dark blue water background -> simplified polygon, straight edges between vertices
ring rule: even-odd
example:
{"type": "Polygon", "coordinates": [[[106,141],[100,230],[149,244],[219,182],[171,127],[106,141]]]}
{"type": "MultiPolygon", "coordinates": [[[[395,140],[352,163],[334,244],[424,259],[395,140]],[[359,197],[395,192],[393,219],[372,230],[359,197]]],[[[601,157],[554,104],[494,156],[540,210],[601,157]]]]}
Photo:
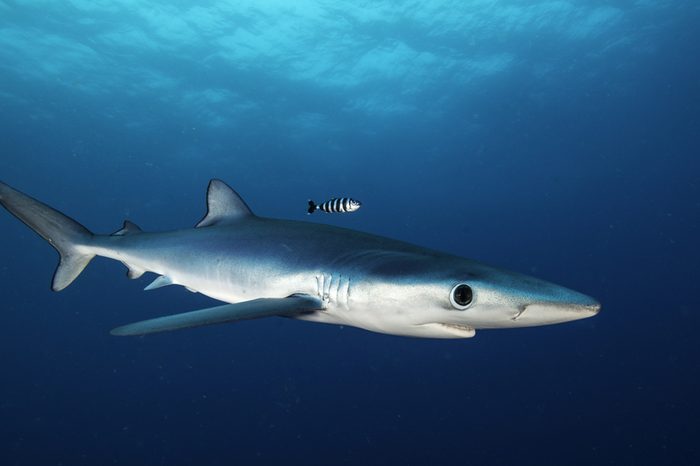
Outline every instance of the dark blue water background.
{"type": "Polygon", "coordinates": [[[0,461],[3,465],[190,464],[696,464],[699,407],[698,319],[700,204],[699,117],[700,77],[697,3],[676,1],[420,2],[400,7],[391,2],[81,2],[4,1],[0,1],[0,178],[66,212],[96,232],[114,232],[127,217],[149,231],[192,226],[204,212],[204,190],[210,177],[224,178],[260,215],[329,223],[402,239],[541,277],[595,296],[604,304],[599,317],[562,325],[518,330],[479,331],[475,339],[446,341],[392,337],[358,330],[275,318],[139,338],[112,338],[109,328],[136,320],[213,305],[211,300],[175,287],[143,293],[150,276],[130,282],[119,263],[96,259],[70,288],[58,294],[48,289],[57,254],[37,236],[9,215],[0,214],[0,365],[0,461]],[[321,199],[344,194],[364,201],[362,210],[350,216],[304,216],[306,198],[321,199]]]}

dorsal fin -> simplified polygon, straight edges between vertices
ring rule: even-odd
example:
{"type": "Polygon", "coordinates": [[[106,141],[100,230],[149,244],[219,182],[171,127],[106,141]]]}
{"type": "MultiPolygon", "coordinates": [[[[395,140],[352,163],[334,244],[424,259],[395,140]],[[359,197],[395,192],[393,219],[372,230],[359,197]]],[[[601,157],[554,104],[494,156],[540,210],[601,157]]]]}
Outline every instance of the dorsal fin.
{"type": "Polygon", "coordinates": [[[142,229],[132,222],[128,220],[125,220],[121,229],[113,233],[112,232],[112,236],[123,236],[140,233],[142,232],[142,229]]]}
{"type": "Polygon", "coordinates": [[[240,219],[253,215],[250,209],[240,196],[231,188],[222,181],[217,179],[212,179],[209,184],[207,192],[207,212],[203,219],[195,225],[196,228],[230,223],[240,219]]]}

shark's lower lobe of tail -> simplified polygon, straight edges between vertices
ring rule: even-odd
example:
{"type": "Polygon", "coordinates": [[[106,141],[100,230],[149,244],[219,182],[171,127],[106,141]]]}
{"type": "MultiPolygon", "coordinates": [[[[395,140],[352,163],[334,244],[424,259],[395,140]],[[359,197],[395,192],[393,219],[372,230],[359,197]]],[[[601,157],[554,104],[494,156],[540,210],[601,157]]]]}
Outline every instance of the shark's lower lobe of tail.
{"type": "Polygon", "coordinates": [[[53,291],[60,291],[72,283],[95,255],[91,251],[90,244],[93,238],[93,234],[79,223],[56,210],[0,182],[0,204],[47,241],[60,253],[60,261],[53,278],[52,287],[53,291]]]}

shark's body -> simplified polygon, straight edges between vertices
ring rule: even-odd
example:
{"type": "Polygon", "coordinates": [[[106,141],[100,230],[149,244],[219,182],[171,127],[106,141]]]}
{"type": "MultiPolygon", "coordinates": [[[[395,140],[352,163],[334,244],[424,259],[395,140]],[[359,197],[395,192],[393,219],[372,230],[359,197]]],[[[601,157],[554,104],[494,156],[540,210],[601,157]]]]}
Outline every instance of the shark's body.
{"type": "Polygon", "coordinates": [[[64,215],[0,182],[0,203],[52,244],[61,253],[61,261],[54,277],[53,288],[58,291],[71,283],[95,255],[116,259],[128,266],[130,278],[137,278],[147,271],[160,275],[146,290],[175,283],[229,304],[208,309],[154,319],[118,328],[112,332],[119,335],[134,335],[246,319],[278,315],[313,321],[354,326],[381,333],[432,338],[466,338],[475,335],[475,329],[531,326],[575,320],[596,314],[600,306],[592,298],[547,282],[391,239],[345,229],[311,223],[263,218],[254,215],[240,197],[221,181],[211,180],[207,197],[208,212],[196,228],[160,233],[145,233],[129,221],[114,235],[95,235],[64,215]]]}

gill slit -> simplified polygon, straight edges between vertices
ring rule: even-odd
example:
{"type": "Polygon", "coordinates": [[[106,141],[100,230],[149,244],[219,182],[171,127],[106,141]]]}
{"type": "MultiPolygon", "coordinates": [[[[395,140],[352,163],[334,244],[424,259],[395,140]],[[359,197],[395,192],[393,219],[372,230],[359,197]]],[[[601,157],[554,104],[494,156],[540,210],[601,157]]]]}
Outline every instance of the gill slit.
{"type": "Polygon", "coordinates": [[[351,279],[340,274],[336,275],[330,274],[320,273],[315,276],[316,282],[316,290],[317,294],[326,305],[331,304],[339,305],[345,309],[349,309],[349,304],[351,292],[351,279]]]}

